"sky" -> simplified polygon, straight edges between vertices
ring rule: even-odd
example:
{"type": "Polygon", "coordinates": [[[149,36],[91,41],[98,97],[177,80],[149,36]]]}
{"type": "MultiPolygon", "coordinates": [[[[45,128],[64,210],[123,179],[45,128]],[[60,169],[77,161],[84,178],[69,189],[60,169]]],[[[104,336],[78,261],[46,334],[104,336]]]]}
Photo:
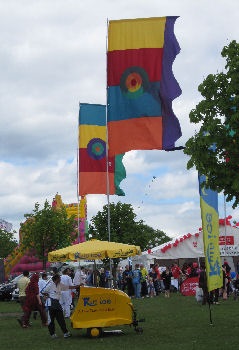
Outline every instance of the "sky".
{"type": "MultiPolygon", "coordinates": [[[[182,50],[173,63],[173,72],[182,90],[182,95],[173,101],[173,109],[180,122],[183,136],[175,144],[180,147],[194,134],[198,126],[190,123],[189,114],[202,98],[198,91],[198,85],[210,74],[214,74],[223,70],[226,64],[221,55],[222,48],[232,40],[238,40],[239,34],[238,20],[239,16],[238,1],[209,0],[172,0],[168,1],[154,0],[89,0],[85,1],[71,0],[0,0],[0,67],[1,71],[0,92],[0,218],[12,223],[18,239],[19,224],[24,221],[24,214],[32,212],[37,201],[42,207],[46,199],[50,202],[58,191],[64,203],[77,203],[77,143],[79,103],[106,103],[106,54],[107,20],[150,17],[179,16],[175,25],[175,34],[182,50]]],[[[120,185],[126,193],[125,197],[110,196],[110,202],[120,202],[132,204],[137,220],[143,220],[145,224],[163,231],[172,238],[185,233],[196,233],[201,226],[200,206],[197,173],[196,169],[186,170],[188,158],[182,151],[169,152],[155,151],[132,151],[125,154],[124,161],[127,177],[120,185]]],[[[106,195],[88,195],[87,199],[88,221],[107,203],[106,195]]],[[[231,215],[235,220],[239,221],[239,209],[233,210],[229,202],[225,206],[223,195],[219,195],[219,217],[231,215]]]]}

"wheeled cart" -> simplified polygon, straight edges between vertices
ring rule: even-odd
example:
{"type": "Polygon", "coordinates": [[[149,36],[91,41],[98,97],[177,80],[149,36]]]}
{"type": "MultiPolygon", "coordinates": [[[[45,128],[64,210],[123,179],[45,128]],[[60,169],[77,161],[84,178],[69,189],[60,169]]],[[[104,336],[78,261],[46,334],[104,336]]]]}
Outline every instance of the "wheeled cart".
{"type": "Polygon", "coordinates": [[[74,311],[71,317],[72,328],[77,329],[87,329],[87,334],[91,337],[100,337],[104,332],[103,328],[123,325],[132,325],[136,332],[142,332],[142,328],[138,327],[138,321],[136,319],[136,312],[130,298],[127,294],[120,290],[96,287],[80,287],[80,292],[78,302],[74,311]]]}

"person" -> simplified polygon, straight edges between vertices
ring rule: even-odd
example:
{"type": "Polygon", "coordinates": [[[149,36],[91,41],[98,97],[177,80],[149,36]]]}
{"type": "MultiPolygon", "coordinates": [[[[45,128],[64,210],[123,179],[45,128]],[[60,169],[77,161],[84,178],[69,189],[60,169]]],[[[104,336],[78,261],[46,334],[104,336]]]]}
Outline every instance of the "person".
{"type": "Polygon", "coordinates": [[[101,287],[106,288],[107,284],[107,280],[106,273],[104,268],[101,268],[99,272],[99,287],[101,287]]]}
{"type": "Polygon", "coordinates": [[[179,288],[179,282],[180,276],[182,272],[180,268],[177,263],[178,262],[174,262],[172,265],[171,270],[173,278],[171,283],[177,290],[178,292],[179,288]]]}
{"type": "Polygon", "coordinates": [[[62,291],[66,291],[70,289],[75,289],[79,288],[79,285],[76,285],[68,286],[61,283],[61,278],[59,274],[55,274],[52,278],[52,282],[45,288],[44,294],[48,297],[49,297],[49,306],[48,304],[50,319],[50,323],[48,324],[48,328],[50,335],[53,339],[57,338],[57,336],[55,332],[55,318],[58,323],[63,333],[65,338],[71,337],[71,333],[68,331],[64,317],[63,311],[60,303],[61,293],[62,291]]]}
{"type": "Polygon", "coordinates": [[[42,302],[44,302],[45,301],[42,293],[44,290],[47,284],[47,274],[48,273],[44,272],[41,274],[41,278],[39,280],[38,284],[39,288],[39,292],[42,302]]]}
{"type": "MultiPolygon", "coordinates": [[[[40,277],[38,284],[39,290],[39,294],[42,302],[43,308],[45,305],[45,298],[43,296],[42,292],[46,286],[47,284],[47,275],[44,271],[41,275],[41,279],[40,277]]],[[[37,317],[37,311],[36,309],[33,313],[33,318],[36,319],[37,317]]]]}
{"type": "Polygon", "coordinates": [[[159,286],[160,279],[160,275],[158,267],[155,265],[154,264],[151,268],[151,269],[149,273],[149,278],[150,276],[153,280],[155,293],[156,296],[159,296],[160,292],[160,284],[159,286]]]}
{"type": "Polygon", "coordinates": [[[116,270],[116,278],[117,288],[120,290],[122,290],[122,281],[123,277],[122,272],[122,268],[118,266],[116,270]]]}
{"type": "Polygon", "coordinates": [[[170,291],[171,283],[172,273],[167,266],[166,269],[162,272],[161,277],[163,281],[165,294],[165,297],[170,297],[170,291]]]}
{"type": "Polygon", "coordinates": [[[139,267],[139,264],[136,264],[134,270],[132,272],[132,281],[134,289],[134,294],[136,299],[140,298],[141,292],[141,282],[142,274],[139,267]]]}
{"type": "Polygon", "coordinates": [[[231,268],[226,260],[225,262],[224,260],[224,265],[226,276],[226,290],[227,298],[229,297],[231,286],[231,268]]]}
{"type": "Polygon", "coordinates": [[[141,264],[140,266],[141,276],[142,274],[141,281],[141,297],[143,298],[147,296],[148,298],[148,293],[147,278],[148,274],[147,270],[143,264],[141,264]]]}
{"type": "Polygon", "coordinates": [[[86,284],[87,286],[91,286],[91,288],[94,284],[94,278],[93,278],[94,276],[93,271],[92,269],[88,269],[86,276],[86,284]]]}
{"type": "Polygon", "coordinates": [[[23,276],[19,279],[17,283],[17,287],[19,290],[19,302],[22,309],[23,313],[20,319],[19,317],[17,320],[22,327],[22,321],[24,314],[23,306],[26,300],[26,288],[30,281],[29,275],[29,271],[28,270],[24,270],[23,272],[23,276]]]}
{"type": "Polygon", "coordinates": [[[29,275],[29,271],[25,270],[23,271],[23,275],[18,281],[17,286],[19,290],[19,302],[22,308],[25,302],[26,298],[26,294],[25,292],[26,288],[30,281],[29,275]]]}
{"type": "Polygon", "coordinates": [[[209,303],[209,299],[207,283],[206,268],[205,263],[201,263],[201,270],[199,276],[199,288],[202,288],[203,292],[203,297],[202,304],[205,305],[208,301],[209,303]]]}
{"type": "Polygon", "coordinates": [[[226,300],[227,299],[227,295],[226,284],[227,284],[226,271],[224,264],[222,265],[223,281],[222,292],[222,296],[223,300],[226,300]]]}
{"type": "Polygon", "coordinates": [[[73,284],[76,285],[86,285],[86,280],[87,276],[85,272],[85,269],[82,265],[80,268],[80,265],[76,272],[73,279],[73,284]]]}
{"type": "Polygon", "coordinates": [[[126,292],[130,297],[134,295],[134,290],[132,280],[132,267],[128,265],[126,265],[122,275],[123,277],[123,283],[122,290],[126,292]]]}
{"type": "Polygon", "coordinates": [[[42,302],[39,293],[39,288],[38,284],[39,280],[39,275],[37,274],[33,274],[30,279],[30,281],[25,291],[26,295],[25,304],[24,302],[23,309],[24,313],[22,318],[21,321],[21,325],[24,329],[29,327],[29,321],[32,311],[36,311],[35,310],[39,311],[42,323],[43,326],[47,326],[47,317],[45,309],[42,304],[42,302]]]}
{"type": "MultiPolygon", "coordinates": [[[[69,318],[70,316],[71,311],[72,297],[71,290],[69,289],[70,290],[62,291],[61,294],[60,303],[62,307],[65,318],[69,318]]],[[[71,269],[67,268],[63,270],[63,273],[61,277],[61,283],[62,283],[67,286],[73,286],[73,283],[71,277],[69,276],[71,271],[69,270],[71,269]]]]}
{"type": "Polygon", "coordinates": [[[148,291],[149,295],[151,298],[155,296],[155,292],[153,279],[152,277],[148,277],[148,291]]]}

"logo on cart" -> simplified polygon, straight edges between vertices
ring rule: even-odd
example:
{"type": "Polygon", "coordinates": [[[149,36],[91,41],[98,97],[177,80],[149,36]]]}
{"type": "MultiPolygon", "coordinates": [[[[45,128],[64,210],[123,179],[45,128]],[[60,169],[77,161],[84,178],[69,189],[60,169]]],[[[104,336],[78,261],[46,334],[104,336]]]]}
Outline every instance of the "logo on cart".
{"type": "Polygon", "coordinates": [[[97,304],[97,300],[94,300],[90,301],[90,297],[87,297],[83,298],[84,307],[87,306],[96,306],[97,304]]]}

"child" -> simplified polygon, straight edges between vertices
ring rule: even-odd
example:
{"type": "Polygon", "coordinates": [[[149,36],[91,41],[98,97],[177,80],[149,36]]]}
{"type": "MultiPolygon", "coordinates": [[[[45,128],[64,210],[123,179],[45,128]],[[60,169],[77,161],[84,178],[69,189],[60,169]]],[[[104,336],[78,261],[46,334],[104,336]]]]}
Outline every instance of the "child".
{"type": "Polygon", "coordinates": [[[166,269],[161,275],[164,285],[165,294],[166,295],[164,296],[169,298],[170,294],[171,280],[172,276],[172,272],[170,271],[168,267],[166,267],[166,269]]]}
{"type": "Polygon", "coordinates": [[[153,278],[151,277],[149,277],[148,282],[148,293],[151,298],[154,297],[155,293],[153,278]]]}

